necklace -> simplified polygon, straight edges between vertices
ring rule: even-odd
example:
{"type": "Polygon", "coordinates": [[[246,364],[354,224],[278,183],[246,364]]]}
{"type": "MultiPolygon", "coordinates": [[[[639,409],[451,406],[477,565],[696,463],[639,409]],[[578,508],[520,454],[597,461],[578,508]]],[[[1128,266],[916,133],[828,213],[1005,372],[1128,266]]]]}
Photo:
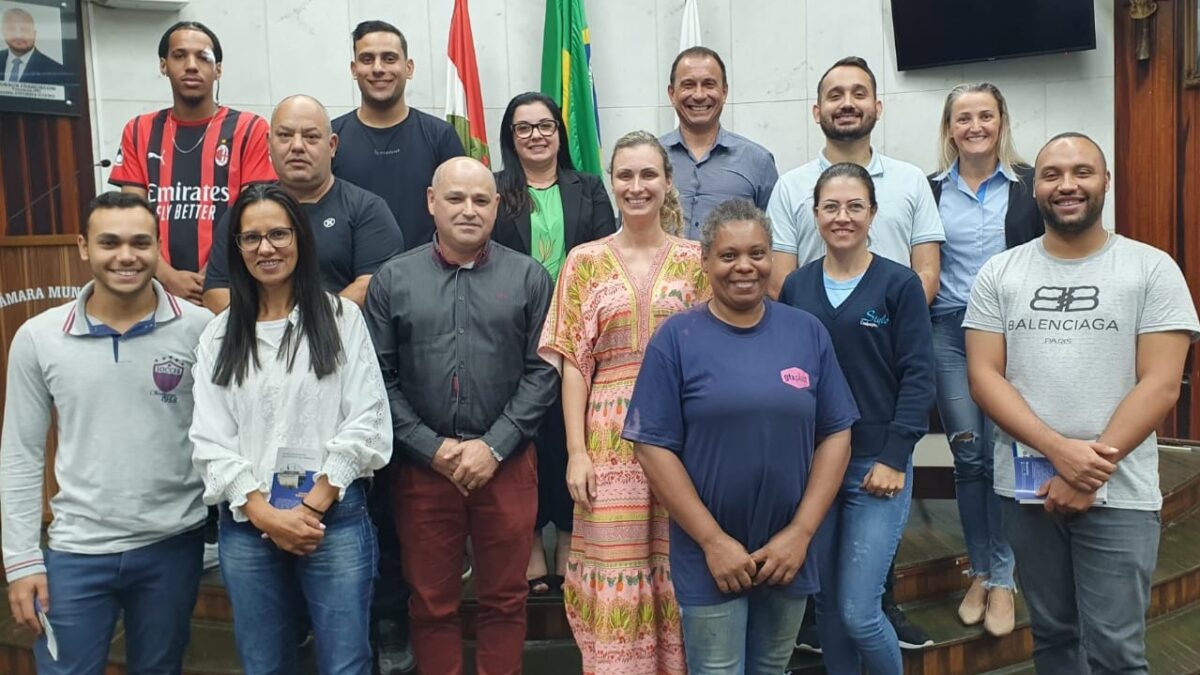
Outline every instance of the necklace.
{"type": "MultiPolygon", "coordinates": [[[[209,120],[205,127],[203,132],[191,148],[184,150],[178,146],[176,135],[172,133],[172,143],[177,153],[182,154],[188,154],[192,152],[203,142],[216,115],[215,113],[209,120]]],[[[178,126],[176,123],[176,129],[178,126]]]]}

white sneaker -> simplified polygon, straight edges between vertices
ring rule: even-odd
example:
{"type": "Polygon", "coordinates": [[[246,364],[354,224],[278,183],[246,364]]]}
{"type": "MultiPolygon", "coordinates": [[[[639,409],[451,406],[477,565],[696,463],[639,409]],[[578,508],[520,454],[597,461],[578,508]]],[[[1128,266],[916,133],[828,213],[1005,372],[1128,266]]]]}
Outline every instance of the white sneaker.
{"type": "Polygon", "coordinates": [[[218,544],[214,543],[204,543],[203,562],[203,570],[210,570],[219,566],[219,561],[218,544]]]}

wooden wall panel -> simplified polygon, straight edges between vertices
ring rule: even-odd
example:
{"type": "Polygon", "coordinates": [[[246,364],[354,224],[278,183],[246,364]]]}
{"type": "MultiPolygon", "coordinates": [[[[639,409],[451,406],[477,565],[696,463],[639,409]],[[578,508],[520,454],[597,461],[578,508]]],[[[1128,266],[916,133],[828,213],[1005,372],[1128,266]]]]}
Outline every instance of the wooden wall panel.
{"type": "MultiPolygon", "coordinates": [[[[0,246],[0,392],[6,391],[9,347],[18,327],[29,318],[47,309],[70,301],[91,276],[88,266],[80,259],[76,245],[55,245],[51,246],[0,246]]],[[[46,499],[58,491],[52,471],[46,471],[46,499]]],[[[48,443],[47,467],[51,467],[53,460],[53,440],[52,433],[48,443]]],[[[0,419],[3,415],[4,397],[0,393],[0,419]]],[[[48,516],[48,509],[44,509],[44,517],[48,516]]]]}
{"type": "MultiPolygon", "coordinates": [[[[1188,280],[1194,301],[1200,301],[1200,86],[1181,89],[1177,138],[1180,149],[1178,183],[1181,187],[1179,196],[1180,222],[1179,230],[1183,238],[1181,262],[1188,280]]],[[[1188,426],[1190,439],[1200,437],[1200,346],[1193,349],[1189,365],[1190,399],[1188,426]]]]}
{"type": "MultiPolygon", "coordinates": [[[[1183,87],[1185,0],[1158,0],[1158,9],[1151,21],[1151,58],[1143,62],[1136,59],[1137,25],[1128,17],[1129,0],[1118,0],[1115,10],[1115,120],[1116,156],[1110,159],[1114,168],[1117,232],[1165,250],[1178,261],[1188,281],[1194,302],[1200,305],[1200,138],[1200,89],[1183,87]]],[[[1166,436],[1193,438],[1200,436],[1200,345],[1192,349],[1185,372],[1185,384],[1177,410],[1165,420],[1159,431],[1166,436]]]]}

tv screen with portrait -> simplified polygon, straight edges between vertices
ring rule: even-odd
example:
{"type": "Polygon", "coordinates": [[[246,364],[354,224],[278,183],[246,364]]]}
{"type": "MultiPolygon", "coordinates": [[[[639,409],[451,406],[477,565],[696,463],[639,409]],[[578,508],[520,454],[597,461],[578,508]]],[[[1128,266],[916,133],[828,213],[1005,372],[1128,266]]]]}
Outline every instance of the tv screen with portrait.
{"type": "Polygon", "coordinates": [[[1089,50],[1096,47],[1094,0],[891,0],[897,66],[899,70],[910,70],[944,65],[985,61],[1031,55],[1089,50]]]}
{"type": "Polygon", "coordinates": [[[0,87],[0,112],[78,115],[87,104],[81,89],[84,69],[76,0],[0,0],[0,87]]]}

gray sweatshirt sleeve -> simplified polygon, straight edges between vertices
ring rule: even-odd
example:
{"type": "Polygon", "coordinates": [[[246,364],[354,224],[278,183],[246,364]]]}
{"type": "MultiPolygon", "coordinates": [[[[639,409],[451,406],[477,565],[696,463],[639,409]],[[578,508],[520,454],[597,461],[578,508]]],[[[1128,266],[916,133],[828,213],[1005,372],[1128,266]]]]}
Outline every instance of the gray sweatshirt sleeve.
{"type": "Polygon", "coordinates": [[[47,433],[51,417],[52,399],[39,362],[36,345],[28,323],[16,331],[9,354],[3,430],[0,440],[0,525],[5,573],[9,583],[25,577],[46,572],[40,545],[40,537],[47,433]]]}

